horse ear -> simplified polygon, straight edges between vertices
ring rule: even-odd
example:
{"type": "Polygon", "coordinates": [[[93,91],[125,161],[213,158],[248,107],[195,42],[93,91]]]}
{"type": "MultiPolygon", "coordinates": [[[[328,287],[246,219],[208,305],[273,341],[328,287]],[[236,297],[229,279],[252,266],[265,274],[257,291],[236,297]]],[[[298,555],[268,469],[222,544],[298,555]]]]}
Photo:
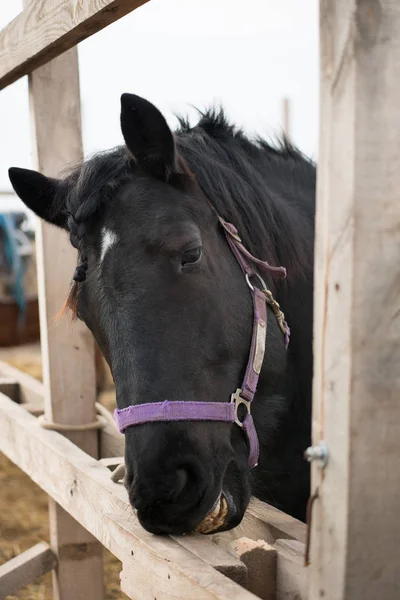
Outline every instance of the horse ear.
{"type": "Polygon", "coordinates": [[[10,180],[14,190],[19,197],[29,209],[42,219],[61,228],[67,228],[67,217],[65,207],[60,201],[56,201],[56,192],[58,184],[57,180],[45,176],[33,170],[23,169],[13,167],[8,170],[10,180]]]}
{"type": "Polygon", "coordinates": [[[173,135],[163,115],[153,104],[138,96],[131,94],[122,94],[121,99],[121,129],[127,147],[135,159],[139,167],[157,177],[166,181],[171,173],[175,171],[175,145],[173,135]]]}

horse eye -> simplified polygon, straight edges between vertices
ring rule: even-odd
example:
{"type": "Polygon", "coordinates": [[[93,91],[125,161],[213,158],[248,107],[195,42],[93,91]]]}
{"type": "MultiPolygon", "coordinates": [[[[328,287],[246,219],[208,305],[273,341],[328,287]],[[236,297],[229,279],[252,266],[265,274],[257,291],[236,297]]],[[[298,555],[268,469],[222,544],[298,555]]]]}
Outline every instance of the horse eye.
{"type": "Polygon", "coordinates": [[[203,254],[203,250],[201,246],[197,248],[193,249],[183,252],[182,255],[181,264],[183,268],[186,265],[194,265],[200,262],[201,259],[203,254]]]}

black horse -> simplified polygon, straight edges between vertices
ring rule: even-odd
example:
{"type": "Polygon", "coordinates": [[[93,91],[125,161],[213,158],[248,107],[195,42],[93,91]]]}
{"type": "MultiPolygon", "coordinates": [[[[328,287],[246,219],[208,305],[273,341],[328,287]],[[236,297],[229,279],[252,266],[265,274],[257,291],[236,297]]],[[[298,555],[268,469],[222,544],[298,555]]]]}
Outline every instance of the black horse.
{"type": "Polygon", "coordinates": [[[237,227],[246,248],[256,257],[287,268],[287,279],[266,281],[281,306],[292,332],[288,350],[274,314],[268,309],[267,348],[252,411],[260,444],[259,464],[251,471],[247,465],[248,446],[240,428],[228,422],[157,422],[126,429],[126,484],[131,502],[144,528],[155,533],[181,533],[191,531],[210,514],[220,493],[229,500],[227,513],[216,529],[231,529],[241,521],[251,494],[304,521],[309,490],[309,467],[302,454],[310,442],[311,420],[313,260],[316,166],[285,141],[274,147],[261,139],[252,141],[227,121],[222,111],[207,111],[193,129],[183,119],[174,135],[158,109],[142,98],[124,93],[121,99],[121,127],[125,145],[93,157],[58,180],[27,170],[12,168],[9,173],[15,192],[39,217],[68,231],[80,259],[67,305],[88,325],[110,365],[116,385],[118,407],[170,400],[228,402],[233,391],[241,384],[248,359],[252,332],[253,312],[251,294],[218,220],[218,214],[237,227]]]}

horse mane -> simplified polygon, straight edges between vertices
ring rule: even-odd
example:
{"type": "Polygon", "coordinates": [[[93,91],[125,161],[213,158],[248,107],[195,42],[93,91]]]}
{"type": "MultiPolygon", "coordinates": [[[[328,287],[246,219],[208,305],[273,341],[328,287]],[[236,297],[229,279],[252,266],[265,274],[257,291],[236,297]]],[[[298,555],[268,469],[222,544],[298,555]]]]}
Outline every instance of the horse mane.
{"type": "Polygon", "coordinates": [[[316,175],[315,165],[290,143],[287,138],[278,139],[274,145],[259,137],[252,141],[243,132],[228,121],[222,109],[212,109],[202,114],[196,127],[191,127],[186,119],[179,119],[180,125],[176,137],[178,148],[203,191],[216,209],[225,219],[235,224],[245,244],[251,252],[273,264],[286,266],[289,276],[307,274],[312,267],[309,263],[311,254],[309,247],[313,242],[312,224],[315,208],[314,202],[316,175]]]}
{"type": "MultiPolygon", "coordinates": [[[[309,273],[312,268],[310,264],[310,246],[313,242],[313,224],[316,171],[314,163],[306,157],[284,137],[273,144],[259,137],[252,140],[240,129],[230,123],[222,109],[213,108],[200,114],[199,122],[193,128],[184,117],[178,117],[179,125],[174,134],[178,151],[196,179],[199,186],[221,216],[236,225],[245,244],[251,252],[273,264],[285,266],[288,272],[288,278],[309,273]]],[[[95,219],[104,204],[111,201],[116,189],[128,179],[135,167],[134,161],[124,146],[119,146],[110,150],[98,153],[65,173],[55,203],[65,203],[67,214],[73,215],[75,221],[86,226],[95,219]]],[[[63,311],[70,307],[75,314],[78,285],[73,285],[63,311]]]]}

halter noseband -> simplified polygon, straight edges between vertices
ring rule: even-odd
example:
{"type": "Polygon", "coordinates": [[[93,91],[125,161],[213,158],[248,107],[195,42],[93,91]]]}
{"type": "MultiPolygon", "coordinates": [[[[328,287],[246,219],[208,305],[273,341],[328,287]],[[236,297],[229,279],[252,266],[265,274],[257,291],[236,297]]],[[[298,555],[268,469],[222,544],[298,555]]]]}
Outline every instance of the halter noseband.
{"type": "Polygon", "coordinates": [[[243,245],[235,227],[220,217],[219,220],[224,230],[227,241],[243,272],[252,294],[254,311],[252,339],[249,358],[242,386],[232,394],[230,403],[224,402],[168,401],[135,405],[122,409],[115,409],[114,416],[119,430],[122,434],[128,427],[150,422],[183,421],[217,421],[235,423],[242,428],[246,436],[249,448],[248,464],[251,469],[257,465],[259,453],[259,445],[258,438],[251,413],[251,404],[255,395],[265,353],[267,325],[267,303],[272,307],[285,338],[285,346],[288,347],[290,331],[283,313],[260,275],[259,270],[282,278],[286,276],[286,269],[282,267],[274,267],[254,257],[243,245]],[[239,416],[239,409],[242,405],[246,409],[246,415],[242,421],[239,416]],[[261,285],[261,290],[250,282],[252,278],[256,278],[261,285]]]}

